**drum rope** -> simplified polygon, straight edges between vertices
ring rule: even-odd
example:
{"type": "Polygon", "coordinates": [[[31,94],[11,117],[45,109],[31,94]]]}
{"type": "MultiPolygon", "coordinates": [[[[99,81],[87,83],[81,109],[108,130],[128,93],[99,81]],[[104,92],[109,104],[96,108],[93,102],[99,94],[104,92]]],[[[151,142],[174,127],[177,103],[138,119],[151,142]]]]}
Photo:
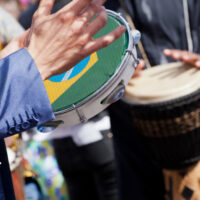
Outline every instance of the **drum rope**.
{"type": "MultiPolygon", "coordinates": [[[[124,0],[119,0],[120,3],[122,8],[124,11],[128,22],[132,30],[136,30],[136,28],[131,16],[128,11],[128,10],[125,5],[123,1],[124,0]]],[[[140,40],[138,43],[138,47],[141,53],[147,67],[147,68],[151,68],[152,67],[150,63],[147,55],[143,46],[142,42],[140,40]]]]}

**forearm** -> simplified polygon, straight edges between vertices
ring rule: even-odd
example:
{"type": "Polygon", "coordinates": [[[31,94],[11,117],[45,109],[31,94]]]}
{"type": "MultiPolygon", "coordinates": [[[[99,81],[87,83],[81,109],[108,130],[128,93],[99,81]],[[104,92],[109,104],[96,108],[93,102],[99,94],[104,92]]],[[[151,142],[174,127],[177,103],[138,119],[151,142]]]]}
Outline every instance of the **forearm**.
{"type": "Polygon", "coordinates": [[[33,60],[25,48],[20,50],[1,60],[0,61],[0,137],[6,137],[16,133],[21,132],[30,128],[37,126],[54,119],[54,115],[42,80],[39,72],[33,60]]]}

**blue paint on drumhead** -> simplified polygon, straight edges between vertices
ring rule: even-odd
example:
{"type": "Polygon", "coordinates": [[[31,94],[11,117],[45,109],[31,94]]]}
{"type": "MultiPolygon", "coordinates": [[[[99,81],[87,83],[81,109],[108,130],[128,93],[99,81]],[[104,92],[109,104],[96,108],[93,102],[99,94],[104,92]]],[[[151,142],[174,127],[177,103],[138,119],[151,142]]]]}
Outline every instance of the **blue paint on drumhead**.
{"type": "Polygon", "coordinates": [[[64,81],[69,80],[79,74],[87,65],[90,59],[90,56],[88,56],[88,57],[84,59],[70,70],[62,74],[51,77],[49,80],[53,82],[60,82],[64,81]]]}

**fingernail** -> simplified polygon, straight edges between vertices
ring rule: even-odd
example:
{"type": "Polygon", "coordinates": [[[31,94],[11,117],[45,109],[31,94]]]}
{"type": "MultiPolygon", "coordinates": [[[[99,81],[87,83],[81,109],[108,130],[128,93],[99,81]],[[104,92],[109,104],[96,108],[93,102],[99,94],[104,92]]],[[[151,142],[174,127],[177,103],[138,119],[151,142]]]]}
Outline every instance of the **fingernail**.
{"type": "Polygon", "coordinates": [[[170,50],[169,49],[165,49],[164,52],[166,54],[170,54],[170,50]]]}
{"type": "Polygon", "coordinates": [[[104,6],[100,6],[98,12],[98,13],[104,10],[105,12],[106,8],[104,6]]]}
{"type": "Polygon", "coordinates": [[[122,31],[126,31],[126,27],[122,25],[121,28],[122,31]]]}
{"type": "Polygon", "coordinates": [[[174,57],[177,58],[181,57],[180,56],[180,54],[178,53],[174,53],[174,57]]]}
{"type": "Polygon", "coordinates": [[[197,67],[200,67],[200,60],[198,61],[196,61],[195,64],[197,67]]]}
{"type": "Polygon", "coordinates": [[[189,58],[190,57],[186,55],[184,56],[183,57],[184,60],[188,60],[189,58]]]}

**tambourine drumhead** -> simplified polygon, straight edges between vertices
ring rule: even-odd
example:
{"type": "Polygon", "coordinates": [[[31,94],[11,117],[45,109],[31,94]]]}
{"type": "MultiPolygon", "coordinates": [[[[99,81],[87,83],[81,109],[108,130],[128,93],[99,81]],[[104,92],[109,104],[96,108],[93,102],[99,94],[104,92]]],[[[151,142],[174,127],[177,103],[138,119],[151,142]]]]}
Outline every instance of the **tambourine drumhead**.
{"type": "MultiPolygon", "coordinates": [[[[118,14],[108,10],[108,18],[107,25],[93,38],[98,38],[112,31],[120,25],[125,25],[127,29],[127,32],[117,40],[109,46],[91,55],[83,60],[73,68],[65,73],[51,78],[44,83],[51,103],[57,119],[65,122],[69,125],[80,123],[81,119],[76,119],[81,115],[85,115],[82,117],[87,119],[95,115],[107,107],[109,105],[103,105],[105,98],[120,84],[126,85],[133,74],[136,63],[136,59],[133,59],[136,54],[131,33],[128,25],[124,19],[118,14]],[[91,108],[86,108],[82,109],[81,106],[91,100],[91,108]],[[101,92],[103,94],[101,98],[97,97],[101,92]],[[69,117],[66,113],[70,112],[73,111],[69,117]],[[93,99],[95,99],[97,105],[94,105],[93,99]],[[125,65],[129,64],[129,70],[125,65]],[[123,73],[122,77],[118,77],[120,75],[123,73]],[[89,114],[87,111],[91,109],[89,114]],[[133,51],[132,55],[129,54],[133,51]],[[129,53],[126,53],[128,49],[129,53]]],[[[116,96],[113,92],[113,98],[118,98],[121,94],[119,89],[119,91],[116,96]]]]}
{"type": "Polygon", "coordinates": [[[189,65],[184,64],[180,62],[176,62],[178,63],[173,63],[156,66],[150,69],[143,71],[141,76],[137,78],[132,79],[129,84],[126,88],[125,98],[129,101],[135,103],[139,103],[146,104],[156,102],[160,102],[170,100],[177,98],[182,97],[191,93],[199,89],[200,87],[200,70],[196,68],[189,65]]]}
{"type": "MultiPolygon", "coordinates": [[[[45,83],[50,101],[55,112],[64,110],[82,101],[99,89],[102,85],[106,83],[120,65],[121,61],[124,57],[128,42],[127,34],[124,34],[121,38],[106,48],[97,52],[86,58],[77,65],[71,70],[65,73],[58,76],[55,76],[45,82],[45,83]]],[[[98,33],[95,37],[96,38],[100,37],[110,32],[120,25],[121,25],[120,21],[119,21],[112,16],[108,16],[108,21],[106,27],[98,33]]]]}

